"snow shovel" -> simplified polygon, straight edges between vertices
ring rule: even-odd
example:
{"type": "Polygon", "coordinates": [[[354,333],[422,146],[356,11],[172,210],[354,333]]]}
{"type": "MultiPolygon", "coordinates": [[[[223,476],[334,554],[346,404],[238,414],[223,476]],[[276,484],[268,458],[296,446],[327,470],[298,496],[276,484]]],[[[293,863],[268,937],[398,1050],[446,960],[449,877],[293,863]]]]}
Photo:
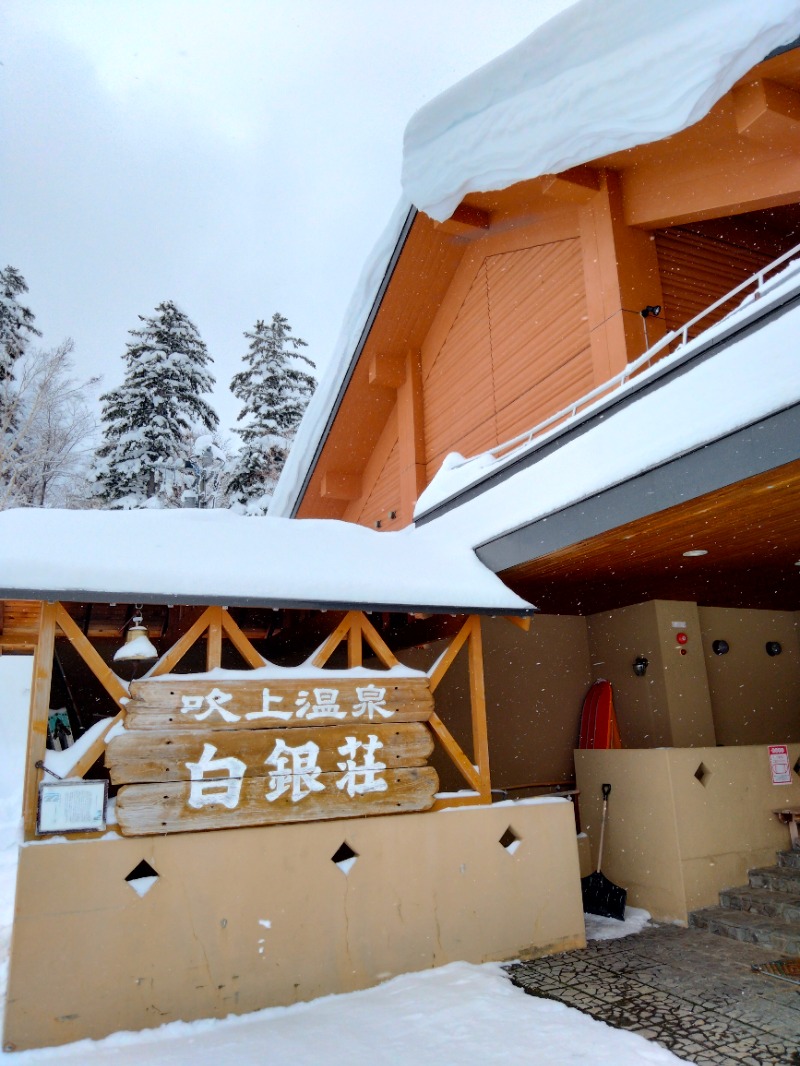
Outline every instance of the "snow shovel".
{"type": "Polygon", "coordinates": [[[627,890],[616,885],[601,873],[601,867],[604,837],[607,816],[608,800],[611,790],[611,784],[602,784],[603,806],[600,841],[596,871],[581,879],[581,883],[584,912],[623,921],[625,913],[627,890]]]}

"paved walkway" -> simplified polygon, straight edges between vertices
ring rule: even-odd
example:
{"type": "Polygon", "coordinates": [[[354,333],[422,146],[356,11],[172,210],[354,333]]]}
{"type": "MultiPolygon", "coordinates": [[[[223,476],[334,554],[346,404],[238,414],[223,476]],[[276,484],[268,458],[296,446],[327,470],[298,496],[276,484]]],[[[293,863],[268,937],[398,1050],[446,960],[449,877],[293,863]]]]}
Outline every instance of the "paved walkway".
{"type": "Polygon", "coordinates": [[[800,986],[751,972],[751,965],[780,957],[763,949],[699,930],[667,925],[650,925],[638,934],[614,940],[594,941],[585,949],[508,966],[513,981],[530,994],[561,1001],[617,1028],[631,1030],[660,1044],[684,1060],[704,1066],[800,1066],[800,986]]]}

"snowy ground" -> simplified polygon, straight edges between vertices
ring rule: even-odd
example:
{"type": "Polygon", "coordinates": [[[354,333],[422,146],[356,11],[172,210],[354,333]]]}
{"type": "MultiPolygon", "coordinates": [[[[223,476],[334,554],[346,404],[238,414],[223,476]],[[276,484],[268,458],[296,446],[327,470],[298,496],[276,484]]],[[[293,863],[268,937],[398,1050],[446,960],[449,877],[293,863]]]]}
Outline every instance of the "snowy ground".
{"type": "MultiPolygon", "coordinates": [[[[17,1053],[8,1061],[23,1066],[45,1063],[184,1066],[246,1066],[251,1063],[284,1064],[295,1066],[473,1066],[501,1063],[534,1063],[538,1066],[666,1064],[681,1062],[673,1054],[631,1033],[615,1030],[559,1003],[536,999],[513,987],[498,964],[474,965],[461,962],[434,970],[401,976],[373,989],[217,1021],[179,1022],[139,1033],[118,1033],[100,1041],[83,1041],[59,1048],[17,1053]]],[[[0,656],[0,702],[5,720],[5,742],[0,754],[0,938],[2,994],[4,999],[13,906],[24,746],[31,664],[29,658],[0,656]]],[[[647,921],[647,912],[630,910],[625,923],[590,918],[587,932],[594,938],[636,932],[647,921]]]]}

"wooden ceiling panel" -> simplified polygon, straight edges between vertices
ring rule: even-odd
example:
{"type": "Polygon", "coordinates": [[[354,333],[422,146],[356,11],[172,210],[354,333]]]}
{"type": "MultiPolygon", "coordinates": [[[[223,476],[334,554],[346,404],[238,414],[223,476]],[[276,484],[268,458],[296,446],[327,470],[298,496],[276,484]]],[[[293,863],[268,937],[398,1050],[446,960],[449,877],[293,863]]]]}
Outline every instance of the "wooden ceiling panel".
{"type": "Polygon", "coordinates": [[[588,614],[654,598],[693,600],[704,605],[735,606],[780,610],[800,610],[800,494],[800,460],[621,527],[503,572],[500,576],[513,589],[547,613],[588,614]],[[704,550],[707,555],[686,558],[685,551],[704,550]]]}

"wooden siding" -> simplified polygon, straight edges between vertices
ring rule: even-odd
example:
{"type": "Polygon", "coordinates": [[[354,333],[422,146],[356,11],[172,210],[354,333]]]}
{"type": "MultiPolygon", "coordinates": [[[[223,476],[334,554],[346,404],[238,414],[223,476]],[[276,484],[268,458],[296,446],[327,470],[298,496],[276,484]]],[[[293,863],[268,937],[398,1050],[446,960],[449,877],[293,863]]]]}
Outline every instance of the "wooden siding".
{"type": "Polygon", "coordinates": [[[398,512],[400,504],[400,481],[399,442],[396,440],[384,464],[365,497],[356,521],[374,527],[379,520],[383,529],[390,525],[396,528],[396,521],[389,519],[390,512],[398,512]]]}
{"type": "Polygon", "coordinates": [[[487,261],[493,374],[498,443],[530,427],[590,389],[593,383],[588,323],[580,241],[573,239],[493,257],[487,261]]]}
{"type": "Polygon", "coordinates": [[[489,256],[482,262],[445,339],[424,378],[427,476],[430,481],[447,453],[454,450],[469,455],[484,450],[528,428],[591,388],[593,380],[580,240],[569,239],[489,256]]]}
{"type": "MultiPolygon", "coordinates": [[[[743,247],[722,237],[699,233],[688,226],[656,231],[656,246],[664,303],[664,314],[667,330],[678,329],[776,257],[776,251],[763,252],[743,247]]],[[[741,295],[708,316],[689,333],[693,337],[719,320],[742,301],[741,295]]]]}
{"type": "Polygon", "coordinates": [[[0,603],[0,653],[4,650],[12,651],[19,650],[27,651],[31,650],[35,642],[38,631],[40,616],[40,605],[38,601],[7,600],[0,603]]]}

